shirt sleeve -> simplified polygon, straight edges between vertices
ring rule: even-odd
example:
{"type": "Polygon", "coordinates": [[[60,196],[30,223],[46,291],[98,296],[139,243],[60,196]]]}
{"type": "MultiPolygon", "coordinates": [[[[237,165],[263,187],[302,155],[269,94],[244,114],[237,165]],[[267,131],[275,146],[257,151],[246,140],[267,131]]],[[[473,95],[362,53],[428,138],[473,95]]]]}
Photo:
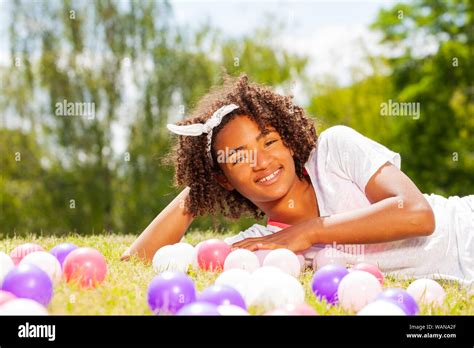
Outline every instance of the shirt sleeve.
{"type": "Polygon", "coordinates": [[[329,128],[321,133],[320,137],[324,136],[326,142],[327,150],[326,166],[328,170],[351,181],[356,184],[361,191],[365,193],[365,188],[368,182],[381,166],[389,162],[401,170],[401,158],[399,154],[390,150],[386,147],[364,136],[355,130],[347,126],[338,125],[329,128]]]}

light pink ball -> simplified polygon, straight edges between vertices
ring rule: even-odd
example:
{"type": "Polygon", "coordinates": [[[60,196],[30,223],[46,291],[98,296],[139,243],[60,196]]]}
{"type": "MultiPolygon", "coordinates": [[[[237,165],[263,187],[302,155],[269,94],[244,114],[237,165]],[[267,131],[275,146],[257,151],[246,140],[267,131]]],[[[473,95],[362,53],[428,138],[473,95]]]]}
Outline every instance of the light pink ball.
{"type": "Polygon", "coordinates": [[[346,267],[347,262],[345,254],[337,249],[328,247],[323,249],[318,252],[313,260],[313,269],[318,269],[330,264],[337,264],[346,267]]]}
{"type": "Polygon", "coordinates": [[[265,257],[263,264],[265,266],[273,266],[278,268],[284,272],[296,278],[300,275],[300,271],[301,267],[300,262],[298,258],[295,253],[288,249],[281,248],[273,250],[265,257]]]}
{"type": "Polygon", "coordinates": [[[309,316],[318,315],[318,313],[310,306],[306,304],[292,305],[294,304],[289,304],[281,308],[276,309],[266,313],[265,315],[290,315],[309,316]]]}
{"type": "Polygon", "coordinates": [[[225,260],[224,265],[224,271],[230,269],[237,268],[252,272],[260,267],[260,262],[257,256],[252,252],[246,249],[236,249],[230,253],[225,260]]]}
{"type": "Polygon", "coordinates": [[[407,291],[415,300],[418,304],[434,305],[441,306],[443,303],[446,295],[445,291],[440,284],[435,281],[431,279],[418,279],[413,282],[408,286],[407,291]]]}
{"type": "Polygon", "coordinates": [[[266,256],[273,250],[257,250],[253,253],[257,256],[261,266],[263,266],[264,258],[265,260],[266,256]]]}
{"type": "Polygon", "coordinates": [[[382,288],[377,278],[368,272],[355,270],[346,275],[341,281],[338,288],[338,295],[339,303],[345,310],[358,312],[366,305],[376,299],[377,296],[382,292],[382,288]]]}
{"type": "Polygon", "coordinates": [[[18,265],[21,260],[27,255],[33,252],[40,251],[45,251],[40,245],[33,243],[26,243],[16,247],[10,254],[10,256],[14,262],[15,266],[18,265]]]}

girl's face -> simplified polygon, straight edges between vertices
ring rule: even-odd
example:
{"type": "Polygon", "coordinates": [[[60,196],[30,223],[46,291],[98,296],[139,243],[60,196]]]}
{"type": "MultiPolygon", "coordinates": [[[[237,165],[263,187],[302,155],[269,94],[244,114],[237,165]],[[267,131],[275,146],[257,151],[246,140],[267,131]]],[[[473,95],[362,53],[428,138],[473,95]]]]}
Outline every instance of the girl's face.
{"type": "Polygon", "coordinates": [[[279,133],[272,127],[266,127],[271,132],[263,136],[256,123],[249,117],[245,115],[239,115],[226,124],[217,135],[213,145],[216,152],[216,160],[224,174],[216,177],[219,183],[228,190],[234,189],[258,206],[262,203],[275,201],[285,196],[298,179],[296,175],[292,151],[284,145],[279,133]]]}

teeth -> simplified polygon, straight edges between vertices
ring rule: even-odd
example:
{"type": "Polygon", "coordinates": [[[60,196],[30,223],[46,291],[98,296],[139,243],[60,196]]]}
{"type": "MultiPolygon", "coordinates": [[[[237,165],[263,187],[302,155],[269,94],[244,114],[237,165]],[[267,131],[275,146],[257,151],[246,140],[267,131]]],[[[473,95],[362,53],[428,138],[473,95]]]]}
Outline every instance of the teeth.
{"type": "Polygon", "coordinates": [[[271,174],[264,178],[259,180],[258,182],[265,182],[274,178],[278,172],[279,170],[279,169],[277,170],[271,174]]]}

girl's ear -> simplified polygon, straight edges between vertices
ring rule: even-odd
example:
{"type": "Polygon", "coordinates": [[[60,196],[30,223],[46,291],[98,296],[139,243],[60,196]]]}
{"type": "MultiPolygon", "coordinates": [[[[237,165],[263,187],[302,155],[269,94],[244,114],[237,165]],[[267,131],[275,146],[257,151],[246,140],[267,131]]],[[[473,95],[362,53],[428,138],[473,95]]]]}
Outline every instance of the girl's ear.
{"type": "Polygon", "coordinates": [[[220,185],[227,190],[230,191],[234,190],[234,187],[230,184],[225,176],[226,175],[224,175],[220,173],[211,173],[212,176],[219,184],[220,185]]]}

